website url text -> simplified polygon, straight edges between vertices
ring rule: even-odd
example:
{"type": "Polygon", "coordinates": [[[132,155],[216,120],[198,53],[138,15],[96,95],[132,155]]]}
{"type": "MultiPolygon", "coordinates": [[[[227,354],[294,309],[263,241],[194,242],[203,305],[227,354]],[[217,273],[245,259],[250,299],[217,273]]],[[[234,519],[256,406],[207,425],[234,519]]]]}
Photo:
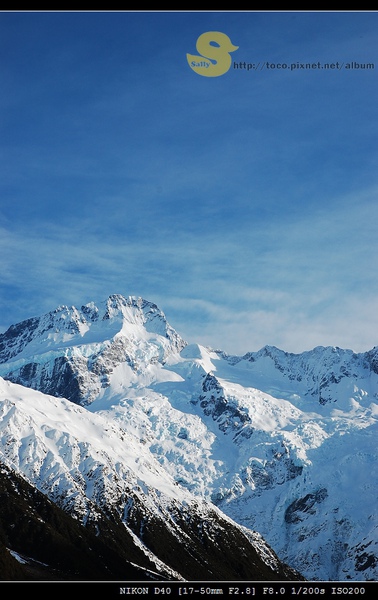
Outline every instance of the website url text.
{"type": "Polygon", "coordinates": [[[309,63],[295,62],[290,63],[270,62],[266,61],[254,63],[251,63],[244,61],[233,63],[233,68],[250,71],[261,71],[265,69],[270,70],[287,70],[291,71],[304,70],[357,70],[361,69],[371,70],[375,70],[375,63],[362,63],[354,61],[350,62],[332,62],[328,63],[314,62],[309,63]]]}

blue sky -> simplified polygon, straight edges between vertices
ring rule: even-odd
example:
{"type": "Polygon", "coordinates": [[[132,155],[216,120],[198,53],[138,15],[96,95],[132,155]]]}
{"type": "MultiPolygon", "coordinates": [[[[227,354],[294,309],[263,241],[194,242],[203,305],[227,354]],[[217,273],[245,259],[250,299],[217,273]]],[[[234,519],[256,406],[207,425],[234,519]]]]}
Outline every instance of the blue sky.
{"type": "Polygon", "coordinates": [[[0,14],[0,141],[1,163],[0,200],[0,331],[23,319],[46,312],[61,304],[78,305],[116,293],[142,296],[158,304],[184,339],[239,354],[270,344],[295,353],[325,344],[365,351],[378,343],[377,321],[378,123],[378,12],[4,12],[0,14]],[[202,77],[190,69],[185,54],[196,54],[197,37],[207,31],[223,31],[237,47],[230,70],[220,77],[202,77]],[[277,64],[337,63],[342,69],[281,69],[277,64]],[[234,68],[234,62],[277,65],[257,71],[234,68]],[[344,68],[350,63],[361,68],[344,68]]]}

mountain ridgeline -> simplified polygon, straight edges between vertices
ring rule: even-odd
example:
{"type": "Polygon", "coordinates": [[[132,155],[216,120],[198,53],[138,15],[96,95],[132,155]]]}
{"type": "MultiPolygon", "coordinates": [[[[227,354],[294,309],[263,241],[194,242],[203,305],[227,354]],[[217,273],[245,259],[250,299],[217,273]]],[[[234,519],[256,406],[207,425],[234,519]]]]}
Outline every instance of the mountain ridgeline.
{"type": "Polygon", "coordinates": [[[378,347],[359,354],[335,347],[319,347],[301,354],[291,354],[270,346],[239,356],[185,342],[167,321],[163,312],[154,304],[141,298],[113,295],[103,302],[86,304],[80,308],[61,306],[47,314],[13,325],[0,336],[0,494],[2,498],[0,525],[0,577],[4,579],[115,579],[119,577],[142,580],[376,580],[378,575],[378,533],[376,524],[378,380],[378,347]]]}

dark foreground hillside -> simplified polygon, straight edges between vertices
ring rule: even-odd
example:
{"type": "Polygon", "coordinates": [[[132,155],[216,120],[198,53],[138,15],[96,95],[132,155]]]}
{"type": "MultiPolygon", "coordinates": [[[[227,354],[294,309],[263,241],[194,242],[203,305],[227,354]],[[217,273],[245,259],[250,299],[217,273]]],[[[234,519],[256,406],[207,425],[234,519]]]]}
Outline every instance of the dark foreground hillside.
{"type": "Polygon", "coordinates": [[[121,534],[118,528],[108,521],[101,537],[97,537],[93,531],[80,525],[77,521],[51,502],[42,494],[13,472],[2,465],[0,471],[0,580],[64,580],[135,579],[146,578],[145,572],[129,563],[126,555],[132,550],[136,559],[135,549],[121,534]]]}
{"type": "MultiPolygon", "coordinates": [[[[96,530],[82,525],[62,510],[15,473],[0,464],[0,581],[40,580],[44,581],[105,580],[140,581],[168,579],[169,571],[155,569],[155,565],[135,543],[131,534],[117,518],[104,515],[96,530]]],[[[146,526],[146,541],[159,559],[178,573],[178,577],[187,580],[236,580],[240,579],[261,580],[290,580],[299,579],[298,574],[284,565],[278,570],[274,571],[263,562],[255,548],[247,546],[238,529],[227,531],[227,535],[219,537],[219,527],[217,528],[218,538],[212,536],[211,523],[202,523],[201,528],[208,528],[208,536],[192,534],[198,529],[199,523],[186,523],[186,532],[190,541],[187,546],[170,537],[160,524],[152,522],[146,526]]]]}

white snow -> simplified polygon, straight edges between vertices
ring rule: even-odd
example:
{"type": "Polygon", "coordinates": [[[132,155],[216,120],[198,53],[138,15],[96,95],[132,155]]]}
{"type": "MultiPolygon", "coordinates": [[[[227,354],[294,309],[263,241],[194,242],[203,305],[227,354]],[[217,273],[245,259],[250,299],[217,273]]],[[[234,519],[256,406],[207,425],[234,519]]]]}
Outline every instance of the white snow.
{"type": "Polygon", "coordinates": [[[231,357],[196,344],[185,345],[156,307],[139,298],[114,296],[104,304],[91,304],[80,311],[61,306],[53,320],[54,331],[45,329],[47,317],[38,324],[41,332],[15,356],[0,366],[0,375],[33,361],[48,368],[55,356],[85,358],[86,364],[114,350],[118,342],[131,359],[108,362],[107,386],[93,385],[93,402],[86,408],[0,379],[0,459],[56,498],[62,495],[85,514],[88,500],[99,494],[97,480],[99,472],[104,492],[111,496],[132,485],[161,503],[176,500],[188,505],[195,499],[215,502],[224,513],[244,527],[258,531],[279,556],[310,579],[355,579],[378,577],[377,564],[364,571],[357,571],[356,558],[365,546],[377,556],[378,536],[376,500],[378,475],[377,466],[378,377],[360,356],[337,348],[317,348],[301,355],[287,354],[271,346],[245,357],[231,357]],[[72,332],[73,321],[78,327],[72,332]]]}

